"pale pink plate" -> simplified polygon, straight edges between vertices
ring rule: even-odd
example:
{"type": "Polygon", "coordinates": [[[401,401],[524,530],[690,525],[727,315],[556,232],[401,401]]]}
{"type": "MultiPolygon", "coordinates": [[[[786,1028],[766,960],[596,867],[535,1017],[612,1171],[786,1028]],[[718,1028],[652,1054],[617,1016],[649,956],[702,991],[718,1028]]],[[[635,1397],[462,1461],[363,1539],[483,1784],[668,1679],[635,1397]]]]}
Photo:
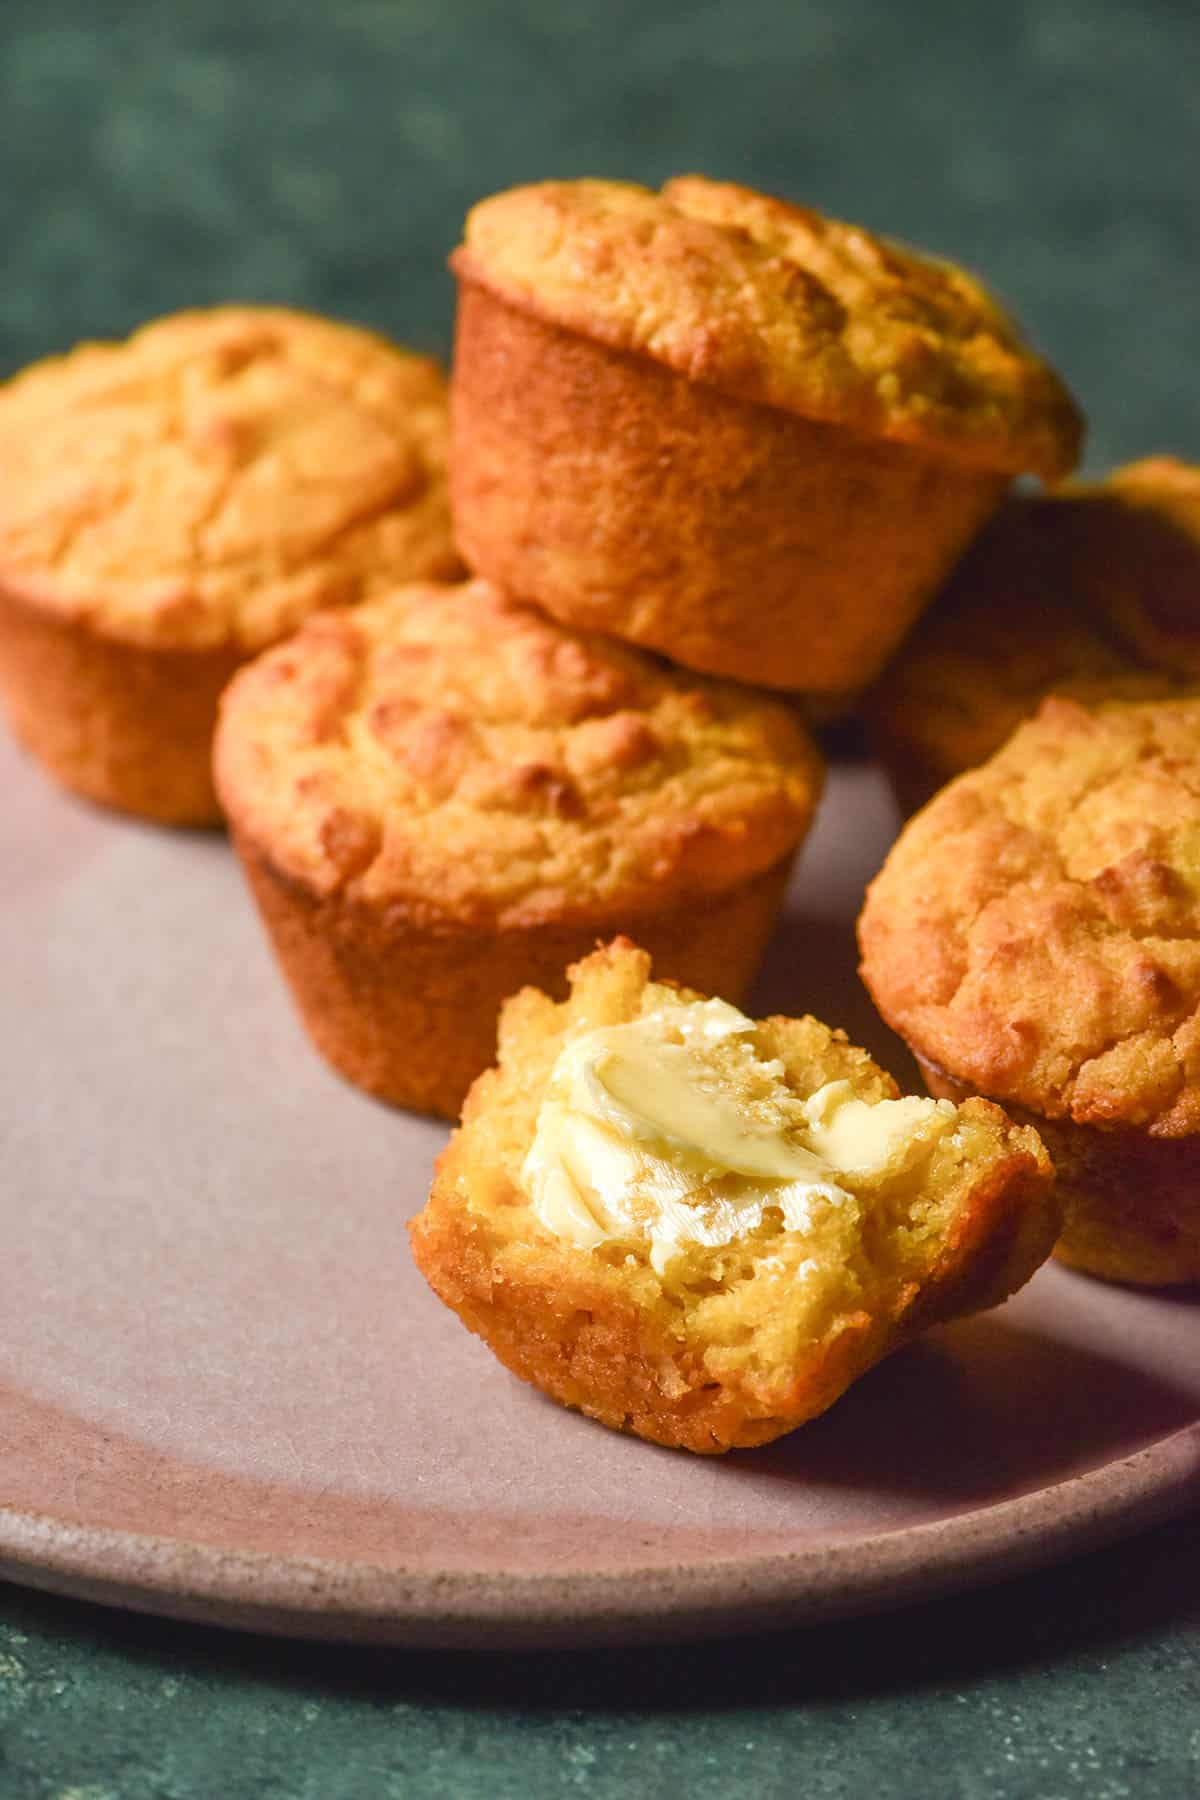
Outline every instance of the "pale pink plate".
{"type": "MultiPolygon", "coordinates": [[[[768,1449],[712,1462],[656,1449],[561,1411],[509,1377],[428,1293],[409,1262],[403,1221],[421,1204],[443,1128],[381,1108],[338,1083],[302,1040],[224,840],[144,828],[71,802],[3,745],[0,861],[0,1572],[19,1581],[159,1612],[300,1634],[447,1646],[581,1643],[807,1620],[859,1610],[1028,1567],[1179,1510],[1200,1494],[1200,1305],[1195,1298],[1118,1290],[1051,1268],[997,1314],[943,1331],[872,1373],[824,1418],[768,1449]]],[[[758,997],[763,1007],[820,1012],[909,1072],[856,985],[851,925],[864,882],[878,864],[896,820],[876,774],[854,768],[837,774],[758,997]]]]}

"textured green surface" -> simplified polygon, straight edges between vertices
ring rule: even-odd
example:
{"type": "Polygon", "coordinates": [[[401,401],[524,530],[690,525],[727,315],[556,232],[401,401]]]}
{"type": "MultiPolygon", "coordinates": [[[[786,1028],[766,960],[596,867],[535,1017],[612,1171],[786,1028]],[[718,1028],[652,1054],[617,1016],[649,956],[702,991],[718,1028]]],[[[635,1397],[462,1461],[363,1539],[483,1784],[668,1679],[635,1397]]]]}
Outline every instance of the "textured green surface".
{"type": "Polygon", "coordinates": [[[173,307],[235,295],[303,302],[379,324],[427,346],[448,346],[451,293],[443,265],[469,201],[493,188],[550,174],[601,173],[655,181],[689,167],[748,180],[965,260],[987,274],[1074,383],[1093,415],[1096,465],[1168,445],[1200,456],[1200,427],[1193,395],[1195,187],[1200,158],[1200,11],[1191,0],[1013,0],[1005,6],[938,0],[531,0],[496,6],[492,0],[167,0],[4,0],[0,8],[0,107],[6,180],[0,182],[0,368],[173,307]]]}
{"type": "Polygon", "coordinates": [[[423,1795],[492,1800],[561,1794],[706,1800],[732,1793],[825,1800],[919,1796],[923,1800],[1137,1800],[1200,1794],[1200,1529],[1188,1523],[999,1589],[878,1619],[706,1646],[565,1655],[443,1655],[343,1651],[236,1637],[112,1615],[35,1595],[4,1595],[0,1641],[0,1792],[6,1800],[242,1800],[377,1800],[423,1795]]]}
{"type": "MultiPolygon", "coordinates": [[[[419,345],[448,348],[451,291],[442,267],[466,204],[488,189],[545,174],[610,173],[654,181],[685,168],[743,178],[961,258],[991,277],[1075,386],[1092,417],[1092,467],[1167,447],[1200,458],[1195,376],[1195,189],[1200,160],[1200,11],[1193,5],[1045,0],[1005,5],[699,0],[693,5],[465,0],[287,0],[2,0],[0,7],[0,370],[179,305],[240,297],[304,303],[378,324],[419,345]]],[[[1184,1524],[1038,1578],[880,1621],[704,1648],[534,1657],[372,1655],[236,1639],[0,1589],[0,1800],[191,1800],[195,1797],[658,1795],[1065,1797],[1100,1800],[1200,1794],[1200,1541],[1184,1524]]]]}

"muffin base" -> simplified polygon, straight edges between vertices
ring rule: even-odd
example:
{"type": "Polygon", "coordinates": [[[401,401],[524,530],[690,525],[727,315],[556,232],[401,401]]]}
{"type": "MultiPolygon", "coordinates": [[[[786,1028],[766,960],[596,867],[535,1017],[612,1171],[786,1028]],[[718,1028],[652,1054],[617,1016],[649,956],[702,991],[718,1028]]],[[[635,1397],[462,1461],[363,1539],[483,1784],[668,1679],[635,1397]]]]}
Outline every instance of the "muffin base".
{"type": "Polygon", "coordinates": [[[769,687],[842,696],[872,680],[974,533],[998,506],[1009,480],[991,469],[959,468],[903,443],[874,439],[726,395],[641,356],[616,351],[512,307],[472,282],[460,284],[452,410],[452,495],[459,546],[474,569],[576,627],[594,629],[662,652],[685,666],[769,687]]]}
{"type": "Polygon", "coordinates": [[[92,801],[160,822],[181,825],[216,825],[223,819],[211,776],[211,745],[220,693],[246,655],[232,646],[197,651],[148,648],[101,636],[83,624],[56,617],[0,589],[0,691],[14,735],[60,784],[92,801]]]}
{"type": "Polygon", "coordinates": [[[349,1082],[388,1104],[456,1119],[470,1084],[495,1059],[497,1020],[502,1001],[526,985],[538,985],[558,998],[566,996],[566,967],[595,948],[598,939],[626,929],[649,949],[664,977],[738,1000],[757,969],[788,879],[792,857],[723,894],[698,896],[693,904],[664,912],[506,930],[416,924],[397,907],[387,913],[345,896],[322,897],[281,872],[241,834],[233,838],[275,952],[309,1037],[320,1054],[349,1082]]]}
{"type": "MultiPolygon", "coordinates": [[[[1200,1283],[1200,1139],[1157,1139],[1134,1129],[1102,1130],[1061,1119],[1049,1119],[1004,1101],[1005,1110],[1017,1121],[1033,1125],[1042,1137],[1056,1168],[1056,1183],[1065,1206],[1065,1224],[1054,1253],[1064,1263],[1107,1280],[1149,1286],[1200,1283]]],[[[974,1091],[918,1057],[919,1065],[930,1094],[960,1102],[974,1091]]]]}

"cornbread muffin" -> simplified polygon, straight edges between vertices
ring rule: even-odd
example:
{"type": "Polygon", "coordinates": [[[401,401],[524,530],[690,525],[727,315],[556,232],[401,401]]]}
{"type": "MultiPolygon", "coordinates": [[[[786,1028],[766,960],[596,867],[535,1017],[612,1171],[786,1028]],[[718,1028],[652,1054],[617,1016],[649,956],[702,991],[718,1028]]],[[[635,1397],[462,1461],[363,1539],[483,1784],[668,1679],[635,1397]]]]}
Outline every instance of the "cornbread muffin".
{"type": "Polygon", "coordinates": [[[983,288],[965,273],[780,200],[691,176],[668,183],[661,193],[609,181],[549,182],[497,194],[473,209],[452,263],[460,288],[452,414],[451,482],[458,541],[475,569],[572,624],[659,649],[684,665],[774,687],[835,696],[871,679],[1018,472],[1058,479],[1075,463],[1082,425],[1069,395],[983,288]]]}
{"type": "Polygon", "coordinates": [[[504,1007],[498,1065],[475,1082],[424,1209],[410,1227],[415,1260],[434,1290],[515,1374],[608,1425],[703,1454],[767,1442],[824,1410],[870,1365],[929,1325],[997,1303],[1026,1281],[1049,1253],[1060,1219],[1047,1158],[1034,1131],[1016,1127],[992,1104],[900,1099],[894,1082],[861,1050],[813,1018],[749,1020],[727,1003],[649,980],[650,957],[621,939],[574,967],[565,1005],[529,988],[504,1007]]]}
{"type": "Polygon", "coordinates": [[[1052,690],[1081,699],[1179,697],[1200,682],[1200,469],[1160,456],[1119,469],[1102,482],[1072,487],[1053,497],[1020,497],[1010,501],[976,543],[864,705],[874,740],[906,810],[914,810],[950,778],[987,759],[1052,690]]]}
{"type": "Polygon", "coordinates": [[[33,367],[0,389],[0,690],[15,734],[62,783],[94,800],[163,821],[196,824],[218,820],[209,759],[218,695],[239,663],[292,631],[315,609],[343,605],[411,578],[457,575],[445,478],[446,384],[437,366],[362,330],[281,309],[238,306],[183,313],[145,327],[124,343],[89,344],[33,367]]]}
{"type": "Polygon", "coordinates": [[[1114,1279],[1147,1283],[1188,1282],[1200,1279],[1200,699],[1089,705],[1056,695],[983,767],[959,777],[907,825],[869,892],[860,923],[863,977],[883,1017],[913,1046],[935,1094],[984,1093],[1035,1125],[1053,1156],[1068,1215],[1059,1253],[1067,1262],[1114,1279]]]}
{"type": "Polygon", "coordinates": [[[315,1045],[350,1081],[391,1102],[454,1116],[472,1079],[492,1061],[500,1002],[525,982],[560,983],[566,963],[621,927],[638,930],[676,977],[725,983],[737,993],[750,978],[770,930],[794,852],[807,831],[822,781],[818,754],[790,710],[758,694],[683,674],[611,641],[577,635],[480,580],[458,586],[414,585],[349,613],[324,615],[238,676],[224,699],[216,749],[217,785],[251,884],[315,1045]]]}

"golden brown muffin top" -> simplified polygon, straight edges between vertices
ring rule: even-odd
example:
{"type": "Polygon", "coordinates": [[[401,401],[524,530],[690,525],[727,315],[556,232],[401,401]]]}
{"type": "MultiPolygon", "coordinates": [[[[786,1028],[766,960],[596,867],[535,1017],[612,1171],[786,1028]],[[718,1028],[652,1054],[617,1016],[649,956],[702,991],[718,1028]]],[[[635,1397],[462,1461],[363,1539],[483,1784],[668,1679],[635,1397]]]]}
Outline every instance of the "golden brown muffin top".
{"type": "Polygon", "coordinates": [[[1085,705],[1055,695],[986,766],[958,778],[907,825],[870,890],[859,925],[863,976],[882,1014],[919,1054],[957,1080],[994,1098],[1097,1127],[1129,1126],[1168,1138],[1200,1132],[1200,699],[1085,705]]]}
{"type": "Polygon", "coordinates": [[[948,585],[864,706],[885,742],[888,762],[911,758],[934,786],[985,760],[1051,690],[1086,701],[1104,698],[1149,699],[1184,693],[1200,679],[1200,470],[1164,456],[1120,468],[1102,482],[1074,485],[1054,497],[1014,497],[973,545],[948,585]]]}
{"type": "Polygon", "coordinates": [[[283,636],[315,609],[355,601],[403,579],[456,574],[445,479],[446,393],[440,368],[364,330],[279,308],[231,306],[174,315],[142,328],[126,342],[88,344],[32,367],[0,389],[0,581],[10,592],[118,639],[157,647],[206,648],[228,643],[254,650],[283,636]]]}
{"type": "Polygon", "coordinates": [[[791,710],[749,690],[672,670],[652,657],[600,637],[575,633],[478,580],[455,586],[415,584],[351,612],[318,615],[294,638],[240,673],[225,697],[215,753],[218,788],[231,821],[280,871],[321,894],[403,905],[415,922],[513,926],[572,920],[610,922],[726,889],[769,868],[794,848],[807,828],[822,783],[819,757],[791,710]]]}
{"type": "Polygon", "coordinates": [[[642,352],[690,378],[746,398],[997,470],[1059,478],[1076,462],[1083,423],[1067,390],[1051,369],[1025,346],[1016,327],[984,287],[965,272],[814,212],[737,186],[692,176],[672,180],[658,193],[634,184],[594,180],[547,182],[506,191],[477,204],[467,219],[464,245],[450,259],[457,274],[546,319],[624,351],[642,352]]]}

